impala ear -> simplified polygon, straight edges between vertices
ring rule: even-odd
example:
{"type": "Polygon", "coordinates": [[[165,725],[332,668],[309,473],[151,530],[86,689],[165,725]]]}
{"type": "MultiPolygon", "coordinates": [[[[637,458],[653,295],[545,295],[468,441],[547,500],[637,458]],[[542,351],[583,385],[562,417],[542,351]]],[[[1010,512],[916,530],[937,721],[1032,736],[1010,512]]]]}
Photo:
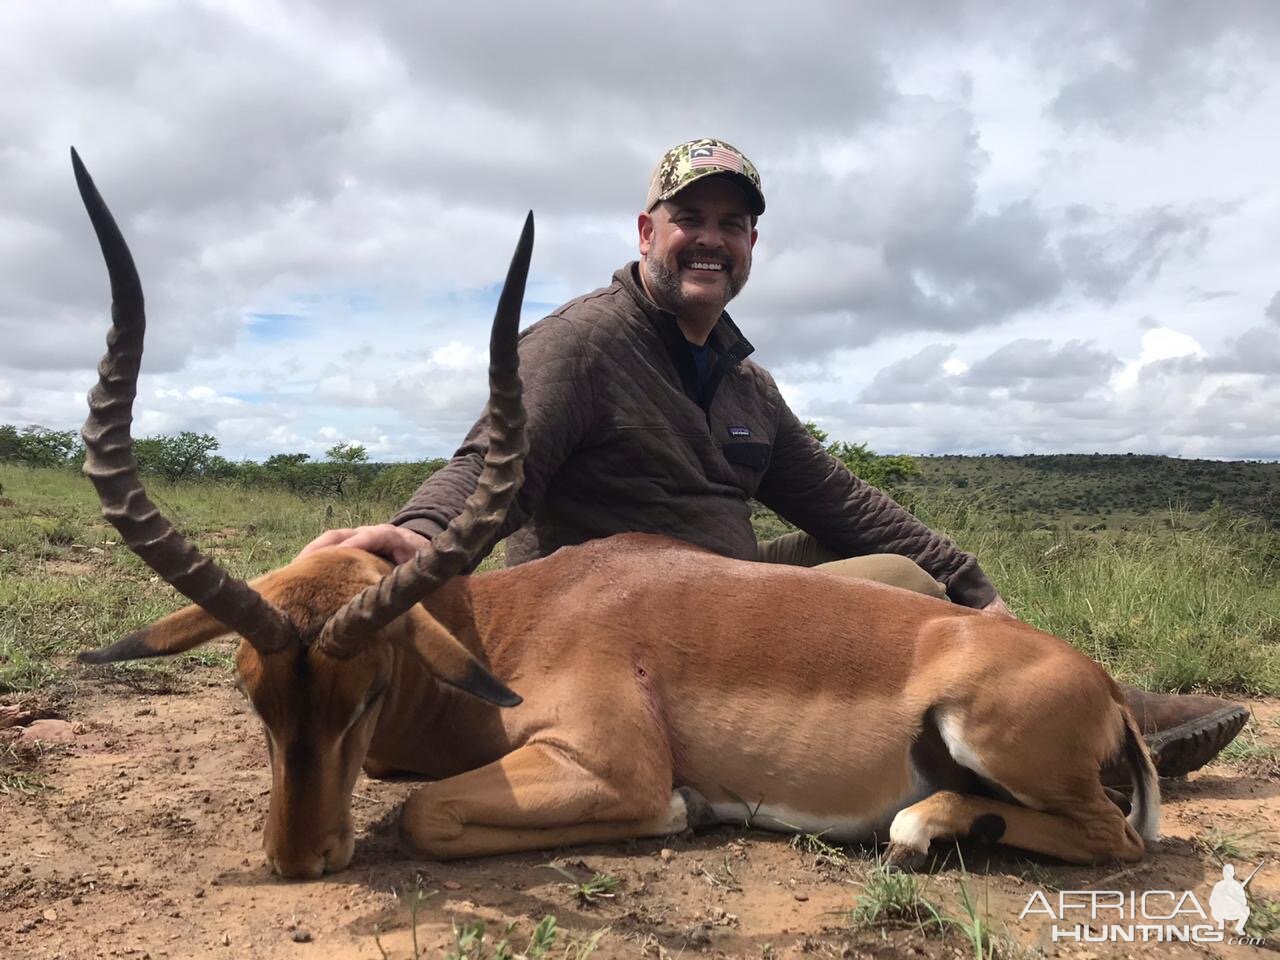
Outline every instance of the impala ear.
{"type": "Polygon", "coordinates": [[[178,654],[233,631],[199,607],[192,605],[165,617],[153,624],[136,631],[104,648],[81,653],[78,658],[82,663],[99,664],[178,654]]]}
{"type": "Polygon", "coordinates": [[[489,703],[503,707],[513,707],[522,703],[522,698],[507,687],[482,664],[447,630],[432,617],[424,615],[411,633],[408,645],[434,676],[446,683],[489,703]]]}

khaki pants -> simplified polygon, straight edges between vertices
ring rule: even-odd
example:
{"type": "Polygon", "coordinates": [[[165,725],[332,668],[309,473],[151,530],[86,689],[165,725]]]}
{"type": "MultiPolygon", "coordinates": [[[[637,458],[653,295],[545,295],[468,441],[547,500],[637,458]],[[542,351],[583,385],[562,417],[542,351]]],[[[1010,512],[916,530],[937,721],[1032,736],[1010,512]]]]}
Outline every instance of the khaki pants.
{"type": "Polygon", "coordinates": [[[817,568],[838,575],[866,579],[910,590],[938,598],[946,598],[945,587],[909,558],[894,554],[875,554],[843,559],[803,531],[797,531],[760,544],[760,559],[765,562],[817,568]]]}

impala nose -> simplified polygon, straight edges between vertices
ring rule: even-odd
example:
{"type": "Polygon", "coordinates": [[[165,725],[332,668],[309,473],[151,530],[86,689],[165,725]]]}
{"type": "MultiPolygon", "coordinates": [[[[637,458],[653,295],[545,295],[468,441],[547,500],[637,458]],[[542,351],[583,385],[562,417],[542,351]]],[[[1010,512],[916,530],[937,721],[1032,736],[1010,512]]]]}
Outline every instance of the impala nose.
{"type": "Polygon", "coordinates": [[[273,872],[285,879],[296,880],[307,880],[316,879],[324,874],[326,867],[325,857],[321,856],[313,856],[308,858],[293,860],[287,860],[280,858],[268,858],[269,865],[273,872]]]}
{"type": "Polygon", "coordinates": [[[336,872],[346,868],[352,858],[354,850],[354,838],[352,834],[332,835],[319,853],[290,857],[268,855],[268,863],[272,871],[283,878],[303,880],[316,879],[327,873],[336,872]]]}

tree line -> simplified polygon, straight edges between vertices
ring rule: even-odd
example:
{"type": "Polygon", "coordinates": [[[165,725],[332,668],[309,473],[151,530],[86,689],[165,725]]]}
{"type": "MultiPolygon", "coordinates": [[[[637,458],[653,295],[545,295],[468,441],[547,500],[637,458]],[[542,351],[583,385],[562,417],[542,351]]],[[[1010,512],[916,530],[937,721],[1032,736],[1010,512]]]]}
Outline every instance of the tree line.
{"type": "MultiPolygon", "coordinates": [[[[213,434],[186,431],[135,439],[134,452],[141,474],[171,481],[225,481],[251,486],[274,486],[305,494],[344,497],[358,493],[394,501],[408,499],[420,483],[448,461],[440,458],[398,463],[370,463],[365,445],[341,441],[328,449],[323,460],[313,460],[308,453],[277,453],[260,462],[250,460],[232,461],[218,454],[221,445],[213,434]]],[[[8,423],[0,426],[0,463],[16,463],[39,467],[81,467],[85,454],[83,443],[77,432],[54,430],[37,425],[20,428],[8,423]]],[[[920,472],[916,459],[903,455],[879,455],[864,445],[830,439],[827,433],[810,421],[805,428],[826,450],[858,476],[876,486],[891,490],[920,472]]]]}
{"type": "MultiPolygon", "coordinates": [[[[435,459],[406,463],[370,463],[365,445],[341,441],[326,450],[323,460],[314,460],[308,453],[277,453],[260,462],[249,460],[232,461],[218,454],[221,444],[213,434],[184,431],[174,434],[147,437],[134,440],[134,453],[141,474],[174,482],[199,481],[223,481],[249,486],[281,487],[298,493],[342,498],[358,493],[388,499],[407,499],[423,480],[447,461],[435,459]]],[[[35,424],[21,428],[4,423],[0,427],[0,463],[14,463],[37,467],[82,467],[85,455],[84,443],[76,432],[49,429],[35,424]]]]}

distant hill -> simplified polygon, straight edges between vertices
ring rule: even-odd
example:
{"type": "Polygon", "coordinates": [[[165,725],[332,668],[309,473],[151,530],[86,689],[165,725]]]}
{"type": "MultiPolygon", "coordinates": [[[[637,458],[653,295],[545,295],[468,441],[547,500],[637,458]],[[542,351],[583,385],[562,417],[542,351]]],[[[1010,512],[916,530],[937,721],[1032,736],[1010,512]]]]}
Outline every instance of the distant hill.
{"type": "Polygon", "coordinates": [[[1112,514],[1146,515],[1178,509],[1201,513],[1218,503],[1234,512],[1260,517],[1280,528],[1280,462],[1190,460],[1148,455],[1065,455],[917,457],[922,474],[895,488],[906,496],[944,493],[970,495],[987,506],[1006,511],[1052,517],[1105,517],[1112,514]]]}

